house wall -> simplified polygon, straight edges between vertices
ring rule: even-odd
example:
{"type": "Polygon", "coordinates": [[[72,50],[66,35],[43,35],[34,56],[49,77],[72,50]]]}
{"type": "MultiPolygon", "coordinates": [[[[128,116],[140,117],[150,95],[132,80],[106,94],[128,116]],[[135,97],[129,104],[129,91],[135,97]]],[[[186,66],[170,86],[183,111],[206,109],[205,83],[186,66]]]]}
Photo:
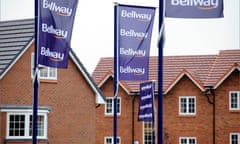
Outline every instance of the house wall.
{"type": "Polygon", "coordinates": [[[4,126],[6,124],[4,119],[6,119],[5,114],[0,114],[0,143],[2,144],[4,141],[5,136],[6,132],[6,128],[5,130],[4,126]]]}
{"type": "MultiPolygon", "coordinates": [[[[55,144],[64,144],[69,143],[74,144],[85,143],[89,144],[94,143],[95,139],[95,127],[96,115],[95,94],[88,83],[83,76],[71,59],[68,60],[68,69],[58,69],[58,81],[40,81],[38,102],[40,106],[47,106],[52,108],[48,115],[48,143],[55,144]]],[[[0,81],[0,105],[7,105],[28,106],[32,106],[32,101],[33,89],[31,75],[31,54],[33,50],[33,44],[17,62],[10,70],[0,81]]],[[[0,143],[3,143],[5,137],[6,123],[3,119],[5,119],[4,113],[2,111],[0,118],[1,129],[0,134],[0,143]]]]}
{"type": "MultiPolygon", "coordinates": [[[[163,128],[165,142],[174,143],[178,143],[179,137],[181,136],[185,136],[189,137],[193,136],[197,138],[198,143],[212,144],[212,104],[209,104],[207,98],[193,82],[187,77],[183,77],[176,85],[168,94],[164,96],[163,113],[163,128]],[[178,110],[179,100],[179,96],[196,96],[197,106],[197,112],[196,116],[179,116],[178,110]]],[[[135,96],[134,105],[134,136],[132,136],[132,119],[132,107],[134,96],[127,95],[125,91],[121,88],[119,90],[119,95],[121,98],[122,105],[121,106],[121,116],[118,117],[118,134],[121,138],[121,143],[132,143],[138,140],[139,144],[143,144],[143,123],[137,121],[139,98],[139,96],[135,96]]],[[[104,116],[104,110],[105,106],[101,105],[97,111],[97,118],[96,140],[95,144],[103,144],[104,140],[104,136],[113,136],[113,116],[104,116]]],[[[101,88],[105,96],[112,96],[113,84],[112,80],[108,80],[101,88]]],[[[157,103],[158,99],[155,98],[155,106],[157,110],[157,106],[158,107],[157,103]]],[[[155,133],[157,138],[157,131],[156,133],[155,133]]]]}
{"type": "MultiPolygon", "coordinates": [[[[141,122],[137,122],[138,102],[138,95],[137,97],[133,95],[128,95],[120,86],[119,88],[118,95],[121,99],[121,113],[118,117],[117,122],[117,135],[120,136],[121,143],[129,143],[127,144],[133,143],[133,140],[142,140],[142,132],[141,134],[142,128],[142,124],[141,122]],[[132,120],[133,112],[134,114],[134,123],[132,120]],[[132,107],[134,101],[134,111],[132,107]],[[135,131],[133,132],[133,126],[135,131]]],[[[96,139],[95,144],[104,144],[104,137],[107,136],[113,137],[113,128],[114,130],[113,123],[113,116],[106,116],[104,112],[105,108],[105,105],[101,105],[101,106],[97,108],[97,115],[96,128],[97,126],[96,133],[96,139]]],[[[102,86],[101,85],[101,89],[106,97],[111,96],[113,96],[113,81],[114,80],[110,79],[102,86]]]]}
{"type": "Polygon", "coordinates": [[[197,137],[197,143],[203,144],[212,144],[212,109],[212,105],[208,103],[207,97],[203,94],[200,90],[188,77],[184,76],[167,95],[164,96],[164,103],[163,122],[164,132],[168,135],[168,139],[165,140],[171,143],[175,143],[175,144],[179,142],[179,137],[197,137]],[[196,96],[196,115],[192,116],[180,116],[179,113],[179,96],[196,96]]]}
{"type": "MultiPolygon", "coordinates": [[[[209,93],[208,95],[200,90],[186,75],[163,97],[164,104],[163,105],[163,132],[164,144],[174,143],[173,144],[179,143],[179,137],[197,137],[197,143],[206,144],[214,144],[214,127],[213,120],[214,122],[213,111],[213,94],[209,93]],[[179,96],[196,96],[196,115],[192,116],[179,116],[179,96]]],[[[239,122],[240,118],[239,111],[229,111],[229,91],[240,91],[240,74],[238,70],[235,70],[218,88],[214,90],[216,103],[215,139],[217,144],[224,143],[229,143],[229,136],[230,132],[239,132],[240,123],[239,122]]],[[[139,141],[139,144],[143,144],[143,127],[142,122],[138,122],[137,119],[138,110],[139,96],[129,95],[121,88],[119,88],[119,95],[122,101],[121,110],[121,116],[118,116],[118,134],[121,138],[121,143],[133,143],[133,141],[139,141]],[[131,121],[132,115],[132,104],[134,104],[134,132],[132,136],[131,130],[133,129],[131,121]]],[[[104,136],[113,136],[113,116],[104,116],[104,110],[105,106],[101,105],[97,110],[97,120],[96,124],[97,128],[96,140],[95,144],[103,144],[104,136]]],[[[113,83],[112,79],[108,79],[101,88],[105,96],[113,96],[113,83]]],[[[157,100],[155,97],[155,103],[157,109],[157,100]]]]}
{"type": "MultiPolygon", "coordinates": [[[[229,91],[240,91],[240,74],[238,70],[235,70],[228,78],[224,79],[224,81],[218,88],[214,90],[216,102],[216,119],[215,123],[216,128],[214,129],[213,123],[214,119],[213,114],[213,94],[209,93],[208,95],[200,90],[186,75],[164,96],[163,122],[164,141],[166,144],[179,142],[179,137],[197,137],[197,143],[212,144],[214,140],[213,134],[215,129],[216,143],[229,143],[229,134],[232,132],[239,132],[240,123],[239,125],[240,114],[239,116],[240,111],[229,111],[229,91]],[[179,96],[196,96],[196,116],[179,116],[179,96]]],[[[137,118],[139,98],[138,96],[135,96],[134,105],[134,134],[132,137],[129,133],[122,133],[126,128],[131,129],[131,123],[129,123],[127,119],[125,122],[125,114],[118,118],[118,133],[121,137],[121,143],[131,143],[134,141],[139,141],[140,144],[144,143],[143,142],[143,127],[141,122],[137,122],[137,118]],[[128,138],[131,137],[132,141],[124,141],[127,139],[131,140],[128,138]]],[[[112,136],[113,132],[113,117],[104,116],[104,110],[105,106],[101,105],[98,109],[97,114],[98,119],[97,122],[97,138],[96,144],[100,144],[104,142],[103,141],[104,136],[112,136]]],[[[119,92],[122,99],[122,110],[121,114],[123,114],[126,109],[131,109],[133,103],[134,95],[127,96],[125,91],[120,87],[119,92]],[[125,100],[130,102],[125,102],[125,100]]],[[[106,96],[112,95],[113,85],[112,80],[107,80],[101,88],[106,96]]],[[[155,100],[156,107],[157,109],[157,97],[155,100]]],[[[129,111],[128,118],[132,117],[129,111]]]]}
{"type": "Polygon", "coordinates": [[[229,134],[232,132],[240,132],[240,111],[230,111],[229,108],[229,91],[240,91],[240,72],[236,70],[215,90],[216,100],[216,143],[229,143],[229,134]]]}

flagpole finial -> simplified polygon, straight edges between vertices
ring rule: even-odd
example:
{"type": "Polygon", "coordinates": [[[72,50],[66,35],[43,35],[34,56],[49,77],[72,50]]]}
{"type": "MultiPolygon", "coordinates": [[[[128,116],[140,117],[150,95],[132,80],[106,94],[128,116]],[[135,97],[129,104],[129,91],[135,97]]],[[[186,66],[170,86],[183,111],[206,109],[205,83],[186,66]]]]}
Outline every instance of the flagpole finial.
{"type": "Polygon", "coordinates": [[[116,6],[120,4],[119,2],[114,2],[112,3],[116,6]]]}

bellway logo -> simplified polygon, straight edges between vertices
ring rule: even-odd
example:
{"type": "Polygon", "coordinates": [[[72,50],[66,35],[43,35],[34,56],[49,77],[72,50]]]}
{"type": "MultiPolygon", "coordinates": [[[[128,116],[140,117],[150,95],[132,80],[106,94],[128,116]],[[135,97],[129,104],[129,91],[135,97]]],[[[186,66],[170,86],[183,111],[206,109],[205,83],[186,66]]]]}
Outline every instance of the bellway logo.
{"type": "Polygon", "coordinates": [[[137,68],[132,68],[131,66],[127,66],[127,67],[120,66],[120,73],[131,74],[131,73],[135,75],[144,75],[145,73],[145,68],[141,68],[135,67],[137,68]]]}
{"type": "Polygon", "coordinates": [[[40,55],[44,56],[49,57],[49,59],[56,62],[63,61],[64,59],[64,53],[62,53],[54,51],[50,51],[50,49],[42,46],[41,49],[40,55]]]}
{"type": "Polygon", "coordinates": [[[209,10],[217,8],[219,5],[219,0],[171,0],[171,5],[175,6],[190,7],[197,7],[198,9],[205,10],[209,10]]]}
{"type": "Polygon", "coordinates": [[[131,10],[133,11],[122,10],[121,13],[121,17],[125,18],[129,18],[138,19],[139,21],[148,22],[151,20],[152,16],[151,14],[142,13],[138,13],[138,12],[131,10]]]}
{"type": "Polygon", "coordinates": [[[143,40],[148,37],[148,33],[141,32],[137,32],[133,29],[128,30],[124,29],[120,29],[120,35],[122,36],[129,37],[133,37],[137,39],[138,40],[143,40]]]}
{"type": "Polygon", "coordinates": [[[54,25],[47,25],[46,23],[42,23],[42,32],[48,33],[49,34],[53,34],[56,39],[66,39],[67,37],[68,32],[64,30],[60,29],[56,29],[52,26],[54,25]]]}
{"type": "Polygon", "coordinates": [[[50,2],[47,0],[43,0],[43,8],[49,9],[49,10],[57,13],[58,15],[63,16],[71,16],[73,10],[70,8],[62,6],[57,5],[55,2],[50,2]]]}
{"type": "Polygon", "coordinates": [[[131,48],[126,49],[124,48],[120,48],[120,55],[131,56],[140,57],[144,57],[146,55],[146,51],[144,50],[135,50],[131,48]]]}

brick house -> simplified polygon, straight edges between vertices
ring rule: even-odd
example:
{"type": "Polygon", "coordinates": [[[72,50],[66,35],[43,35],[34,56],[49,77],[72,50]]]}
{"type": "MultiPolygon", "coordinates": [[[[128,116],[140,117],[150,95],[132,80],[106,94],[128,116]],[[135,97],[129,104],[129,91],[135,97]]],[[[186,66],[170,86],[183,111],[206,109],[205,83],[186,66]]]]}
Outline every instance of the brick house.
{"type": "MultiPolygon", "coordinates": [[[[47,144],[47,143],[56,144],[77,144],[82,143],[93,144],[95,141],[95,136],[96,106],[105,100],[102,94],[74,52],[71,49],[69,53],[68,68],[66,69],[58,69],[40,66],[40,77],[38,106],[38,143],[47,144]]],[[[32,69],[33,65],[34,39],[34,20],[30,19],[21,20],[0,22],[0,144],[27,144],[31,143],[31,128],[33,89],[32,69]]]]}
{"type": "MultiPolygon", "coordinates": [[[[216,55],[200,55],[178,56],[164,56],[163,76],[163,132],[164,144],[233,144],[240,143],[240,49],[234,50],[222,50],[216,55]]],[[[137,120],[139,97],[139,85],[141,81],[120,81],[120,86],[118,94],[118,121],[117,140],[123,144],[151,144],[151,122],[138,122],[137,120]]],[[[93,73],[93,78],[106,97],[107,101],[104,106],[98,108],[96,125],[97,129],[96,144],[110,144],[113,140],[113,97],[113,58],[107,57],[101,58],[93,73]]],[[[150,57],[149,70],[149,80],[157,80],[158,66],[158,57],[150,57]]],[[[156,85],[155,94],[155,104],[157,109],[158,95],[157,97],[158,90],[156,85]]]]}

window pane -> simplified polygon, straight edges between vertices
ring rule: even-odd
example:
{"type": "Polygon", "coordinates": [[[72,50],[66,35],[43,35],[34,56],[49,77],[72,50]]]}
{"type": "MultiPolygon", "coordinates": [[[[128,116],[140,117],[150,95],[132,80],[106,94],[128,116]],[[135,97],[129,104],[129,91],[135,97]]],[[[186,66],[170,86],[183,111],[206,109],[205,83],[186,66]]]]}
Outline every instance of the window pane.
{"type": "Polygon", "coordinates": [[[113,113],[112,106],[113,108],[113,102],[111,98],[107,98],[106,109],[106,113],[109,114],[113,113]]]}
{"type": "Polygon", "coordinates": [[[238,139],[238,135],[236,134],[232,134],[231,137],[231,144],[239,144],[238,139]]]}
{"type": "Polygon", "coordinates": [[[52,78],[56,77],[56,68],[52,68],[48,67],[49,69],[49,77],[53,77],[52,78]]]}
{"type": "Polygon", "coordinates": [[[187,144],[187,139],[181,139],[181,143],[179,144],[187,144]]]}
{"type": "Polygon", "coordinates": [[[186,113],[187,111],[187,103],[186,98],[181,98],[181,102],[180,100],[181,104],[181,113],[186,113]]]}
{"type": "Polygon", "coordinates": [[[152,144],[152,122],[144,122],[144,144],[152,144]]]}
{"type": "Polygon", "coordinates": [[[106,140],[106,144],[112,144],[112,139],[111,138],[107,138],[106,140]]]}
{"type": "Polygon", "coordinates": [[[117,112],[119,115],[120,111],[120,99],[118,97],[117,102],[117,112]]]}
{"type": "Polygon", "coordinates": [[[231,93],[231,108],[237,108],[237,104],[238,102],[237,97],[237,93],[231,93]]]}
{"type": "Polygon", "coordinates": [[[42,116],[38,116],[38,136],[44,136],[44,116],[40,115],[42,116]]]}
{"type": "MultiPolygon", "coordinates": [[[[37,136],[44,136],[44,116],[42,115],[38,115],[38,119],[37,124],[38,128],[37,129],[37,136]]],[[[30,116],[29,129],[29,135],[32,136],[32,115],[30,116]]]]}
{"type": "Polygon", "coordinates": [[[9,136],[24,136],[25,132],[24,134],[25,126],[25,115],[10,115],[9,120],[10,120],[9,123],[9,133],[8,131],[9,136]]]}
{"type": "Polygon", "coordinates": [[[40,77],[48,77],[48,71],[47,67],[41,67],[40,72],[40,77]]]}
{"type": "Polygon", "coordinates": [[[195,144],[195,139],[189,139],[189,144],[195,144]]]}
{"type": "Polygon", "coordinates": [[[120,144],[120,140],[121,139],[117,138],[117,144],[120,144]]]}
{"type": "Polygon", "coordinates": [[[195,99],[193,98],[189,98],[189,113],[195,113],[195,99]]]}

